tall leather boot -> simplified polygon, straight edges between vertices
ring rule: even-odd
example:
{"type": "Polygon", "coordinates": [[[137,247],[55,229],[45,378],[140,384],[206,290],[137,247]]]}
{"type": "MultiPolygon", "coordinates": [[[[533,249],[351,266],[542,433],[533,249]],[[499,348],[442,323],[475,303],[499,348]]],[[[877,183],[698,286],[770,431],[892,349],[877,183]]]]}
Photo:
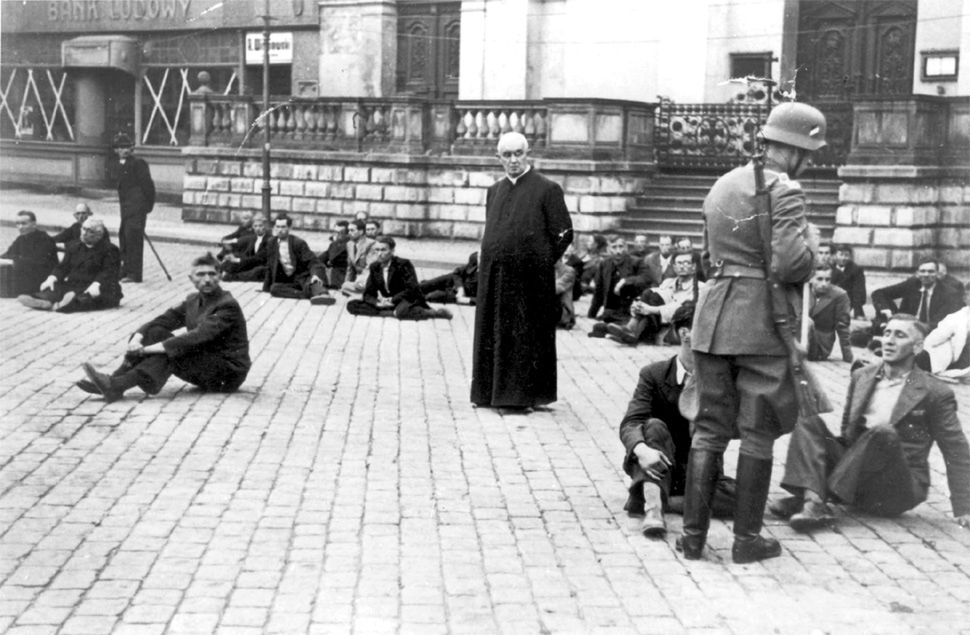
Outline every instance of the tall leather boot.
{"type": "Polygon", "coordinates": [[[683,523],[683,534],[677,541],[677,547],[683,550],[684,557],[689,560],[697,560],[701,558],[705,544],[711,516],[711,506],[720,470],[721,453],[705,450],[691,449],[689,454],[685,489],[683,523]]]}
{"type": "Polygon", "coordinates": [[[744,455],[739,455],[736,478],[737,482],[734,527],[734,541],[732,549],[732,558],[735,564],[743,564],[781,556],[781,548],[779,543],[776,539],[761,537],[760,532],[763,525],[763,516],[767,500],[772,469],[771,459],[758,459],[744,455]]]}

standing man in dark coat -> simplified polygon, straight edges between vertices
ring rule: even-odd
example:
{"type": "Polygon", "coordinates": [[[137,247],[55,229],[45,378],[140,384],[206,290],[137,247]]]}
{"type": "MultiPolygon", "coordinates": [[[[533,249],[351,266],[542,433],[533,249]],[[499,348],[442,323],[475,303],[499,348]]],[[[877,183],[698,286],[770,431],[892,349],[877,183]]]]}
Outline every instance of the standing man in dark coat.
{"type": "Polygon", "coordinates": [[[1,257],[13,261],[13,283],[12,296],[36,293],[43,282],[58,263],[56,244],[49,235],[37,228],[36,217],[32,211],[23,210],[18,212],[15,221],[19,235],[1,257]]]}
{"type": "Polygon", "coordinates": [[[126,133],[119,133],[114,140],[113,146],[119,160],[118,192],[120,205],[121,221],[119,232],[119,242],[122,264],[122,282],[142,283],[142,268],[145,228],[148,215],[154,207],[156,191],[148,165],[143,159],[134,156],[134,143],[126,133]]]}
{"type": "Polygon", "coordinates": [[[488,190],[486,200],[486,223],[479,255],[479,281],[474,336],[471,401],[478,406],[493,407],[529,408],[550,403],[557,400],[556,329],[559,313],[555,293],[555,265],[572,239],[572,224],[560,186],[532,170],[527,160],[529,148],[526,138],[517,132],[503,134],[498,143],[498,156],[507,174],[488,190]]]}
{"type": "Polygon", "coordinates": [[[792,330],[781,332],[777,323],[784,302],[784,322],[779,327],[791,329],[795,323],[794,308],[800,306],[798,285],[807,282],[813,272],[817,237],[812,237],[806,217],[806,198],[799,184],[792,180],[808,166],[811,153],[825,145],[825,118],[817,109],[802,103],[783,103],[772,110],[762,131],[766,146],[764,173],[770,216],[766,215],[758,193],[755,161],[731,171],[717,181],[703,203],[706,262],[713,264],[712,280],[700,290],[692,335],[699,404],[688,462],[683,537],[678,543],[687,559],[701,559],[705,544],[720,461],[729,440],[740,435],[732,560],[739,565],[781,555],[779,542],[760,535],[771,475],[773,443],[777,437],[791,431],[797,419],[796,395],[790,367],[790,350],[783,335],[792,336],[792,330]]]}
{"type": "Polygon", "coordinates": [[[110,376],[96,371],[89,362],[81,365],[88,379],[77,382],[78,387],[87,392],[102,395],[107,403],[120,399],[126,390],[137,386],[150,395],[158,393],[172,374],[207,391],[234,392],[244,382],[250,368],[249,345],[245,318],[240,306],[230,293],[221,289],[219,263],[211,253],[193,260],[189,278],[197,290],[180,303],[137,329],[128,342],[127,351],[120,367],[110,376]],[[178,335],[173,333],[183,327],[186,331],[178,335]]]}
{"type": "Polygon", "coordinates": [[[119,265],[119,249],[111,243],[103,223],[100,219],[93,217],[86,220],[82,227],[81,240],[68,243],[63,257],[46,280],[39,287],[40,291],[30,295],[19,296],[18,300],[26,306],[41,310],[53,310],[65,313],[96,310],[117,307],[123,295],[118,279],[119,265]]]}
{"type": "Polygon", "coordinates": [[[93,215],[88,205],[82,202],[76,205],[73,215],[75,222],[69,227],[54,235],[53,239],[55,243],[66,245],[70,243],[81,239],[81,229],[84,221],[93,215]]]}

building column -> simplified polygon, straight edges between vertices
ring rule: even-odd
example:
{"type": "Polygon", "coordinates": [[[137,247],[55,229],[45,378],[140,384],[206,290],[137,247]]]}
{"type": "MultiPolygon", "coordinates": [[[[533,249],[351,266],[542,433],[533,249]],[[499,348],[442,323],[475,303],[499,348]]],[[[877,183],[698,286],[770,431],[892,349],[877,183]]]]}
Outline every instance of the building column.
{"type": "Polygon", "coordinates": [[[461,12],[461,28],[459,98],[463,100],[492,99],[506,100],[527,98],[529,31],[529,16],[530,0],[463,0],[461,12]]]}
{"type": "Polygon", "coordinates": [[[100,145],[106,142],[105,136],[105,118],[106,88],[98,72],[90,71],[78,71],[75,76],[75,99],[74,110],[76,119],[75,124],[77,142],[82,145],[100,145]]]}
{"type": "Polygon", "coordinates": [[[320,53],[319,72],[321,97],[386,97],[394,94],[396,78],[397,34],[397,10],[394,0],[319,0],[320,18],[320,53]]]}

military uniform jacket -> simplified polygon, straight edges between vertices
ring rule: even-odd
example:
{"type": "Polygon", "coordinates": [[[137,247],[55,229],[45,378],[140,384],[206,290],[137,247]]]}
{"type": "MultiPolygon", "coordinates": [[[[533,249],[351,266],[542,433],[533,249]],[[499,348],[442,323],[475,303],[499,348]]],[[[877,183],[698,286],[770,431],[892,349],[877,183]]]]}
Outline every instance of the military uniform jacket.
{"type": "Polygon", "coordinates": [[[250,365],[248,337],[245,317],[238,303],[228,291],[222,290],[213,297],[207,297],[199,293],[192,293],[180,304],[170,309],[139,328],[137,332],[143,335],[155,325],[173,332],[184,327],[186,332],[165,340],[162,344],[168,356],[172,358],[190,355],[206,354],[220,357],[244,376],[248,373],[250,365]]]}
{"type": "Polygon", "coordinates": [[[94,282],[99,282],[100,292],[105,301],[120,300],[123,296],[119,282],[120,258],[119,249],[105,236],[90,248],[81,241],[74,241],[66,245],[63,259],[52,272],[58,280],[69,285],[72,289],[83,291],[94,282]]]}
{"type": "MultiPolygon", "coordinates": [[[[705,259],[712,265],[712,279],[700,289],[692,335],[692,349],[717,355],[751,355],[786,356],[787,351],[773,324],[755,198],[754,166],[750,163],[721,176],[703,202],[705,259]]],[[[806,240],[808,226],[805,215],[805,196],[799,185],[785,176],[765,169],[765,177],[772,208],[771,272],[781,285],[795,285],[807,281],[813,272],[814,258],[806,240]]]]}
{"type": "MultiPolygon", "coordinates": [[[[934,441],[938,446],[945,462],[953,512],[957,516],[970,513],[970,448],[957,416],[956,399],[951,389],[922,370],[914,367],[907,378],[888,423],[897,431],[907,463],[914,477],[925,493],[930,483],[928,456],[934,441]]],[[[883,371],[883,363],[858,368],[852,375],[842,422],[842,438],[850,446],[866,429],[865,413],[875,386],[883,371]]]]}

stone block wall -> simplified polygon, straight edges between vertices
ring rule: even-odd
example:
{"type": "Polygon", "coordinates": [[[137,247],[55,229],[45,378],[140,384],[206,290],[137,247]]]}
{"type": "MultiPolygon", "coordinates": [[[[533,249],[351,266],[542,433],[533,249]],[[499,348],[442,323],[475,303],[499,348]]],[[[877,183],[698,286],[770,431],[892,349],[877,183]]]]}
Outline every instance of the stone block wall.
{"type": "MultiPolygon", "coordinates": [[[[336,220],[345,219],[362,210],[382,222],[385,233],[399,236],[480,239],[484,225],[486,189],[503,175],[497,160],[481,157],[428,157],[408,155],[365,155],[335,152],[306,152],[281,150],[273,153],[271,172],[271,208],[274,213],[284,211],[293,216],[295,229],[328,231],[336,220]]],[[[261,211],[262,189],[262,164],[259,152],[196,147],[184,149],[187,156],[183,193],[183,221],[232,223],[241,210],[261,211]]],[[[534,164],[543,174],[561,184],[577,231],[606,231],[616,226],[632,198],[642,190],[653,168],[652,164],[554,160],[539,159],[534,164]]]]}
{"type": "Polygon", "coordinates": [[[900,273],[912,273],[921,258],[932,257],[942,259],[956,275],[966,277],[970,272],[970,185],[963,179],[934,174],[932,170],[910,167],[898,170],[869,166],[846,166],[839,171],[844,182],[840,190],[840,206],[837,213],[833,242],[851,245],[854,249],[855,261],[865,268],[900,273]]]}

